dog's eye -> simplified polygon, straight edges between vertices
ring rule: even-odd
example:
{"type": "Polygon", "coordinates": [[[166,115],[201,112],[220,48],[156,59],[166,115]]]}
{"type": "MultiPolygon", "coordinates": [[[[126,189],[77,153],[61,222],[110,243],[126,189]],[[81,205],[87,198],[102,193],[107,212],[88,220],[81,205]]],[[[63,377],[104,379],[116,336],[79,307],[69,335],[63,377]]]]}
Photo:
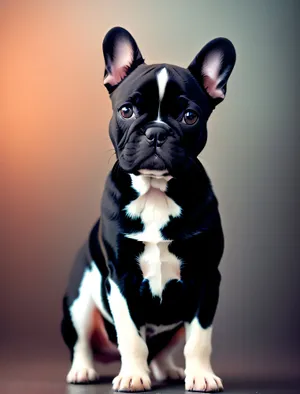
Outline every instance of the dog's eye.
{"type": "Polygon", "coordinates": [[[198,115],[194,112],[190,110],[189,110],[185,112],[183,118],[183,122],[187,124],[187,125],[191,125],[195,124],[198,119],[198,115]]]}
{"type": "Polygon", "coordinates": [[[120,109],[120,113],[123,118],[128,119],[132,117],[134,113],[133,110],[133,109],[130,105],[126,105],[124,106],[120,109]]]}

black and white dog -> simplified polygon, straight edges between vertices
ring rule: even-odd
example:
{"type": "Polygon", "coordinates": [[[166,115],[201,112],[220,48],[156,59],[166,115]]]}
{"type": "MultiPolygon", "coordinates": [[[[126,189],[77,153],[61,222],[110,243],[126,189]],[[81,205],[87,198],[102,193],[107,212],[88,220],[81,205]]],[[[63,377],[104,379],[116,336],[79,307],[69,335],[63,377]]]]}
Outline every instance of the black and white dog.
{"type": "Polygon", "coordinates": [[[215,106],[225,98],[227,81],[235,64],[235,50],[231,42],[224,38],[218,38],[208,43],[198,54],[187,69],[167,64],[146,65],[137,44],[129,32],[117,26],[108,32],[103,43],[105,63],[104,83],[110,95],[113,111],[109,132],[116,152],[117,160],[107,179],[102,200],[101,217],[92,229],[88,240],[79,253],[71,274],[63,304],[64,316],[61,327],[64,339],[71,352],[72,366],[66,379],[70,383],[92,382],[98,378],[94,366],[94,360],[106,362],[121,359],[121,370],[113,382],[113,389],[119,391],[138,391],[151,389],[150,370],[156,380],[185,378],[186,391],[218,391],[223,389],[221,378],[215,375],[210,364],[212,325],[218,301],[220,280],[218,266],[223,253],[224,242],[217,201],[207,174],[197,158],[207,141],[207,121],[215,106]],[[185,370],[176,366],[172,358],[174,347],[184,333],[186,342],[184,348],[185,370]]]}

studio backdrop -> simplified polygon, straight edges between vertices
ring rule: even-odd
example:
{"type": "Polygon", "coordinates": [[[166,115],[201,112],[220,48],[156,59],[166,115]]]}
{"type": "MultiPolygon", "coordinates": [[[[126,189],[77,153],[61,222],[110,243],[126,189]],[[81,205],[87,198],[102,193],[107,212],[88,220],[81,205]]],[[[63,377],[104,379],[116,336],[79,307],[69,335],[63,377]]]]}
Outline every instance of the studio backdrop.
{"type": "MultiPolygon", "coordinates": [[[[229,81],[226,99],[213,112],[208,125],[208,144],[199,157],[211,178],[219,202],[225,236],[225,253],[220,266],[222,276],[221,293],[214,326],[213,343],[213,366],[220,376],[295,376],[299,369],[299,273],[298,166],[299,130],[298,101],[299,45],[296,28],[299,18],[298,1],[248,1],[244,0],[208,1],[46,1],[0,1],[0,67],[1,197],[0,349],[1,373],[6,378],[28,378],[30,369],[38,372],[41,376],[63,381],[69,366],[69,354],[60,337],[61,301],[74,256],[100,213],[100,201],[105,178],[115,160],[108,134],[111,104],[103,82],[104,66],[101,40],[112,26],[124,26],[135,38],[147,63],[167,63],[187,67],[199,50],[211,39],[221,36],[229,38],[235,46],[237,54],[236,66],[229,81]]],[[[98,368],[100,374],[115,374],[118,364],[98,368]]]]}

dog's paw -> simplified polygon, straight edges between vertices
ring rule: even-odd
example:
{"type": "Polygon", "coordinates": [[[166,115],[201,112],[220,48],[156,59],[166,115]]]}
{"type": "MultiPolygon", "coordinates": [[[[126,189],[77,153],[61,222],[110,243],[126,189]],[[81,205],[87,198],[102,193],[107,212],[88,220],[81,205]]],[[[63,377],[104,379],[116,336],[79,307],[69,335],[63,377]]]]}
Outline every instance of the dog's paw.
{"type": "Polygon", "coordinates": [[[166,376],[166,379],[175,380],[184,380],[185,375],[184,370],[183,368],[178,367],[175,365],[171,367],[165,369],[164,372],[166,376]]]}
{"type": "Polygon", "coordinates": [[[174,366],[167,368],[165,371],[166,375],[166,379],[175,380],[184,380],[185,376],[185,373],[183,368],[175,366],[174,366]]]}
{"type": "Polygon", "coordinates": [[[171,365],[160,363],[155,363],[155,361],[153,361],[151,367],[154,378],[156,381],[173,380],[184,380],[185,376],[185,374],[184,369],[175,365],[171,365]]]}
{"type": "Polygon", "coordinates": [[[141,391],[146,391],[151,390],[151,382],[149,376],[146,372],[140,371],[142,372],[137,372],[130,374],[125,374],[121,373],[116,377],[114,379],[112,383],[113,383],[113,390],[118,391],[132,392],[141,391]]]}
{"type": "Polygon", "coordinates": [[[200,370],[193,373],[186,371],[185,385],[185,389],[188,391],[209,392],[219,392],[224,390],[222,380],[211,371],[202,371],[200,370]]]}
{"type": "Polygon", "coordinates": [[[99,377],[96,371],[91,367],[72,367],[68,374],[66,379],[67,383],[88,383],[96,381],[100,378],[99,377]]]}

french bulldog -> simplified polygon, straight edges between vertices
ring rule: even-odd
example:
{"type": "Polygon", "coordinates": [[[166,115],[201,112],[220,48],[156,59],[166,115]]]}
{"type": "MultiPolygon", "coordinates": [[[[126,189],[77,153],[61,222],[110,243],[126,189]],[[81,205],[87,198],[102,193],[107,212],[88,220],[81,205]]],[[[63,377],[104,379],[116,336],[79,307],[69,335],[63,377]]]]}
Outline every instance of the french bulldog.
{"type": "Polygon", "coordinates": [[[116,162],[107,178],[102,199],[100,217],[92,229],[86,242],[80,250],[72,269],[63,302],[63,316],[61,331],[65,342],[70,350],[72,365],[67,377],[67,383],[82,383],[95,381],[99,378],[94,365],[95,361],[107,362],[121,360],[120,373],[113,379],[113,390],[118,391],[146,391],[151,389],[151,377],[158,381],[169,379],[185,379],[185,390],[210,392],[223,390],[222,380],[214,373],[210,362],[213,321],[217,307],[221,277],[218,267],[223,254],[224,240],[217,200],[205,169],[197,158],[207,142],[207,122],[213,110],[225,98],[228,79],[234,67],[236,56],[233,44],[227,38],[216,38],[204,46],[187,68],[164,63],[147,65],[132,35],[122,27],[114,27],[106,34],[103,43],[105,65],[104,82],[112,103],[112,116],[109,126],[109,133],[116,155],[116,162]],[[185,369],[176,366],[173,360],[174,348],[185,337],[184,355],[185,369]]]}

